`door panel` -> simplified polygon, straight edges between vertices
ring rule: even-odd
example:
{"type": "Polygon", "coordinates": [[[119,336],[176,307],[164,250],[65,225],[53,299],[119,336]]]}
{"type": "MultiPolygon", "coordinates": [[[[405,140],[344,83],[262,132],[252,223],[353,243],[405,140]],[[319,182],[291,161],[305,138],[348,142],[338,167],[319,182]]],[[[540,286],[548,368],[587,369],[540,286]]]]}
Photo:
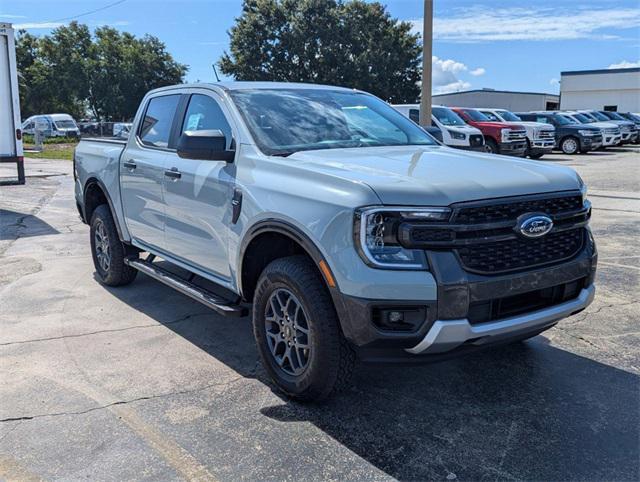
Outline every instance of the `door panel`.
{"type": "Polygon", "coordinates": [[[127,227],[133,238],[148,245],[163,249],[165,242],[164,173],[172,127],[180,96],[175,94],[152,97],[149,101],[138,132],[134,134],[137,138],[130,139],[120,161],[121,194],[127,227]]]}
{"type": "MultiPolygon", "coordinates": [[[[167,251],[188,263],[211,272],[225,279],[231,278],[228,256],[228,227],[231,223],[231,201],[235,179],[235,165],[220,161],[182,159],[175,153],[167,153],[166,172],[164,179],[166,222],[165,236],[167,251]]],[[[230,147],[232,136],[231,128],[219,103],[212,95],[193,94],[189,101],[180,132],[187,130],[220,129],[225,135],[227,148],[230,147]]]]}

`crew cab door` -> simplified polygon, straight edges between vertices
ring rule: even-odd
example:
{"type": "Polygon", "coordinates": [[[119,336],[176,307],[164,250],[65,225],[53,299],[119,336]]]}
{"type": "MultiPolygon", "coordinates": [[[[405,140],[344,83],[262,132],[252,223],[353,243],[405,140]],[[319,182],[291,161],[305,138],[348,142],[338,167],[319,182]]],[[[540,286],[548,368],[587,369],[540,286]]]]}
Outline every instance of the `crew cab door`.
{"type": "MultiPolygon", "coordinates": [[[[167,154],[164,182],[166,217],[165,239],[167,252],[184,262],[226,280],[231,276],[228,253],[228,232],[232,217],[231,204],[235,179],[235,164],[223,161],[201,160],[180,158],[175,151],[167,154]]],[[[233,138],[232,129],[229,122],[226,108],[220,97],[212,91],[194,89],[184,101],[180,122],[177,132],[178,139],[184,131],[211,130],[218,129],[224,133],[226,140],[226,149],[230,148],[233,138]]]]}
{"type": "Polygon", "coordinates": [[[163,249],[165,242],[164,174],[166,157],[170,151],[172,127],[181,95],[176,94],[152,96],[147,102],[144,113],[136,133],[132,133],[127,146],[120,159],[120,172],[121,192],[124,214],[129,232],[134,239],[152,247],[163,249]]]}

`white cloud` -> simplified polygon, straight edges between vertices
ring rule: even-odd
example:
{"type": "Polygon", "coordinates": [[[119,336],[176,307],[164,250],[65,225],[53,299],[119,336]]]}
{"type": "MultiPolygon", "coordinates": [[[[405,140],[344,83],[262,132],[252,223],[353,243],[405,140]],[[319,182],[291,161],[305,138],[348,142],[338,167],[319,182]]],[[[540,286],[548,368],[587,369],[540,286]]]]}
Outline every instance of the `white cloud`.
{"type": "MultiPolygon", "coordinates": [[[[473,7],[453,10],[454,14],[446,17],[435,17],[433,26],[434,38],[441,41],[460,42],[507,41],[520,40],[541,41],[550,40],[565,40],[589,38],[606,39],[618,39],[616,35],[597,33],[603,29],[625,29],[638,28],[640,24],[640,9],[618,8],[597,9],[590,5],[582,7],[575,7],[569,12],[565,9],[536,7],[524,8],[519,7],[497,8],[490,5],[478,5],[473,7]]],[[[414,32],[422,33],[422,19],[412,21],[414,32]]]]}
{"type": "Polygon", "coordinates": [[[26,23],[13,24],[13,28],[17,30],[20,29],[28,30],[33,29],[51,29],[59,27],[65,24],[64,23],[56,22],[30,22],[26,23]]]}
{"type": "Polygon", "coordinates": [[[609,65],[608,69],[631,68],[638,67],[640,67],[640,60],[636,62],[632,62],[624,60],[618,63],[609,65]]]}
{"type": "Polygon", "coordinates": [[[471,75],[476,76],[480,76],[485,74],[486,72],[487,71],[483,68],[481,67],[470,71],[470,73],[471,75]]]}
{"type": "MultiPolygon", "coordinates": [[[[18,23],[13,25],[13,28],[17,30],[20,29],[28,30],[37,29],[53,29],[68,24],[64,22],[26,22],[24,23],[18,23]]],[[[95,21],[93,20],[88,22],[88,25],[97,27],[104,26],[109,26],[113,27],[126,26],[130,24],[130,22],[126,20],[106,21],[108,20],[99,20],[95,21]]]]}
{"type": "Polygon", "coordinates": [[[3,14],[0,14],[0,18],[13,19],[27,18],[23,15],[3,14]]]}
{"type": "Polygon", "coordinates": [[[549,82],[550,85],[559,85],[560,83],[559,79],[557,78],[551,78],[549,82]]]}
{"type": "MultiPolygon", "coordinates": [[[[463,63],[450,59],[441,59],[436,56],[432,56],[432,77],[433,91],[436,93],[444,93],[470,89],[471,83],[458,79],[458,74],[468,71],[468,67],[463,63]]],[[[475,70],[485,70],[481,68],[475,70]]]]}

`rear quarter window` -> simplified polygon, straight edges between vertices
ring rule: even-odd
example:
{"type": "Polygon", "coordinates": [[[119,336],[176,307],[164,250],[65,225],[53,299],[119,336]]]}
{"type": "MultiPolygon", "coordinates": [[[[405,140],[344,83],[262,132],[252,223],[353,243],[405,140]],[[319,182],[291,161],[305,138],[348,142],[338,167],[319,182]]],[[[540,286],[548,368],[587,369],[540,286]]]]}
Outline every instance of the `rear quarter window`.
{"type": "Polygon", "coordinates": [[[147,146],[159,148],[168,148],[170,135],[173,122],[180,96],[176,94],[151,98],[148,103],[138,134],[140,141],[147,146]]]}

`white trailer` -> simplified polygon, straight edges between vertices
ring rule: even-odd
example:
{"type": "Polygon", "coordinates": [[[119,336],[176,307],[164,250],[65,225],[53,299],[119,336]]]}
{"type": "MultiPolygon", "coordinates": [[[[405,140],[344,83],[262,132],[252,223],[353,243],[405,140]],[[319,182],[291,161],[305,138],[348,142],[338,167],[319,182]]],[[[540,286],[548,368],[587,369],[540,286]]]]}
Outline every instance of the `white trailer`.
{"type": "Polygon", "coordinates": [[[14,31],[11,24],[5,23],[0,23],[0,163],[15,163],[17,168],[17,176],[8,180],[4,177],[0,184],[24,184],[25,180],[23,158],[23,153],[20,108],[15,47],[14,31]]]}

